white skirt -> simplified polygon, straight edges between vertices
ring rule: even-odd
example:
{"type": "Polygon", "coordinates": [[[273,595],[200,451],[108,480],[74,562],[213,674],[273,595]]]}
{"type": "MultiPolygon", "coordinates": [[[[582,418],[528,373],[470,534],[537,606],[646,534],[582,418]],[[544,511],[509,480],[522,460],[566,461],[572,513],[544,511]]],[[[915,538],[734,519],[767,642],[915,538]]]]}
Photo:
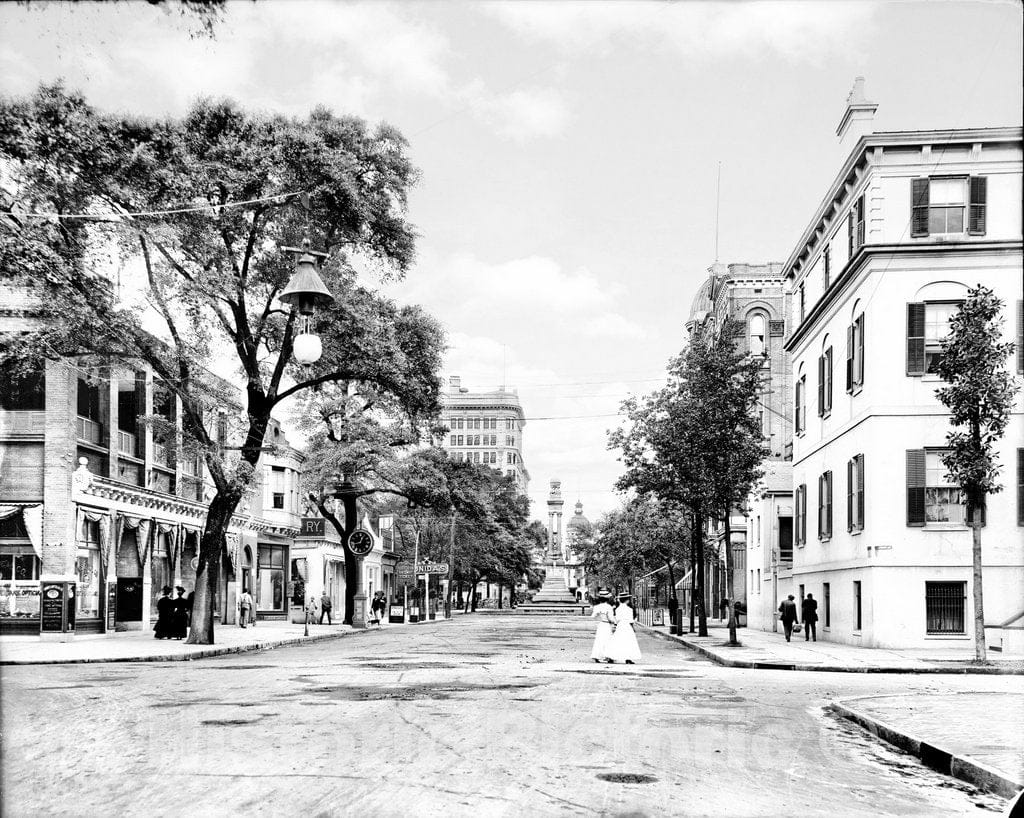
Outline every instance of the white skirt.
{"type": "Polygon", "coordinates": [[[639,646],[631,624],[624,623],[616,626],[606,648],[606,658],[616,661],[628,661],[638,662],[641,657],[639,646]]]}
{"type": "Polygon", "coordinates": [[[613,630],[611,625],[606,622],[598,622],[591,655],[591,659],[602,660],[606,657],[607,646],[613,635],[613,630]]]}

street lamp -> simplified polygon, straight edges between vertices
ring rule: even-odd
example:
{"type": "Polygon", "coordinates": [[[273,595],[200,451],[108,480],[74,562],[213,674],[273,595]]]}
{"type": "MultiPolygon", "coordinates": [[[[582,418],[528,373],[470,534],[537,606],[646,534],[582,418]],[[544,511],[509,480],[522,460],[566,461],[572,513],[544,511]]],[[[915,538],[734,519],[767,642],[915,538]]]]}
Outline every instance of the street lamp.
{"type": "Polygon", "coordinates": [[[299,254],[295,270],[286,287],[277,298],[298,312],[298,332],[293,340],[293,353],[296,361],[303,365],[310,365],[319,360],[322,354],[322,340],[313,332],[312,321],[316,306],[326,306],[335,301],[334,297],[326,287],[317,270],[317,258],[326,258],[328,254],[311,251],[309,238],[304,238],[301,247],[281,247],[283,251],[299,254]]]}

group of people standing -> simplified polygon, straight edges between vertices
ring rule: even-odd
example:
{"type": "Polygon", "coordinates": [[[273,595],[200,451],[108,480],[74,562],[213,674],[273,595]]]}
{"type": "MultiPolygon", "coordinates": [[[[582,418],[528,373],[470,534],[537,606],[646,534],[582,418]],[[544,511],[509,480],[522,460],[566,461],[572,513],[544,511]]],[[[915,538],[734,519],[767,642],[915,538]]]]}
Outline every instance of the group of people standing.
{"type": "MultiPolygon", "coordinates": [[[[803,622],[805,641],[816,640],[816,623],[818,619],[817,609],[818,603],[809,592],[801,602],[801,610],[799,616],[799,621],[803,622]]],[[[782,622],[786,641],[789,642],[794,631],[799,632],[797,607],[794,595],[790,594],[780,605],[779,610],[780,621],[782,622]]]]}
{"type": "Polygon", "coordinates": [[[185,597],[185,588],[181,586],[174,587],[177,597],[171,598],[172,589],[169,585],[161,588],[162,597],[157,601],[157,621],[154,628],[156,639],[183,639],[187,636],[194,599],[194,592],[185,597]]]}
{"type": "Polygon", "coordinates": [[[597,620],[597,627],[591,657],[594,662],[602,662],[613,663],[620,660],[628,664],[634,664],[640,660],[640,650],[633,628],[635,617],[634,612],[630,604],[631,596],[627,593],[618,594],[618,603],[613,607],[611,603],[613,598],[610,590],[602,588],[598,590],[596,599],[592,608],[591,618],[597,620]]]}

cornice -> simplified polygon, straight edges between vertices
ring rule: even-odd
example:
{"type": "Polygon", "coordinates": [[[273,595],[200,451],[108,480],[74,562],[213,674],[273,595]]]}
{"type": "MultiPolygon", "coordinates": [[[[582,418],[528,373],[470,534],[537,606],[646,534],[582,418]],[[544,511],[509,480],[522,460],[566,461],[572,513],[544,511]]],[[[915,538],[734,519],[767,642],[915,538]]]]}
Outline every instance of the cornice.
{"type": "Polygon", "coordinates": [[[972,241],[862,245],[843,269],[840,275],[813,307],[806,317],[784,341],[783,350],[792,354],[794,349],[810,332],[821,316],[850,286],[860,271],[875,257],[888,255],[911,256],[921,256],[942,255],[966,251],[973,253],[985,252],[996,255],[1021,254],[1024,244],[1021,240],[976,240],[972,241]]]}

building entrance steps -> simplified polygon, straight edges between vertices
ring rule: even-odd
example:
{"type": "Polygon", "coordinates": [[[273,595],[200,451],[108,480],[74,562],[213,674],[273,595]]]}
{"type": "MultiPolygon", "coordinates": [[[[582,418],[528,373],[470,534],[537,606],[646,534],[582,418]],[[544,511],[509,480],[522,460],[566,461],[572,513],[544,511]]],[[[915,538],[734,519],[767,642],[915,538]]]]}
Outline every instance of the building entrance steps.
{"type": "Polygon", "coordinates": [[[578,605],[575,595],[567,587],[561,570],[556,566],[547,566],[547,573],[542,587],[533,597],[531,604],[560,603],[578,605]]]}
{"type": "Polygon", "coordinates": [[[953,673],[1006,674],[1024,675],[1024,656],[989,652],[990,665],[980,666],[973,664],[973,645],[969,643],[945,644],[939,643],[931,649],[887,649],[865,648],[827,641],[819,637],[818,641],[805,641],[802,634],[794,635],[792,641],[787,643],[781,630],[777,633],[747,628],[737,629],[739,647],[728,646],[728,624],[720,619],[709,623],[709,637],[700,637],[693,633],[670,635],[667,627],[641,627],[655,635],[672,640],[692,649],[723,666],[743,668],[835,672],[949,674],[953,673]]]}
{"type": "MultiPolygon", "coordinates": [[[[309,636],[304,636],[304,625],[284,622],[260,621],[255,627],[243,628],[231,625],[220,626],[215,629],[215,645],[190,645],[180,641],[155,639],[152,630],[106,634],[77,635],[69,642],[41,642],[38,636],[0,635],[0,665],[81,663],[185,661],[227,654],[269,649],[364,633],[374,629],[357,629],[344,625],[309,624],[309,636]]],[[[385,624],[384,628],[429,626],[428,622],[415,625],[406,624],[385,624]]]]}

